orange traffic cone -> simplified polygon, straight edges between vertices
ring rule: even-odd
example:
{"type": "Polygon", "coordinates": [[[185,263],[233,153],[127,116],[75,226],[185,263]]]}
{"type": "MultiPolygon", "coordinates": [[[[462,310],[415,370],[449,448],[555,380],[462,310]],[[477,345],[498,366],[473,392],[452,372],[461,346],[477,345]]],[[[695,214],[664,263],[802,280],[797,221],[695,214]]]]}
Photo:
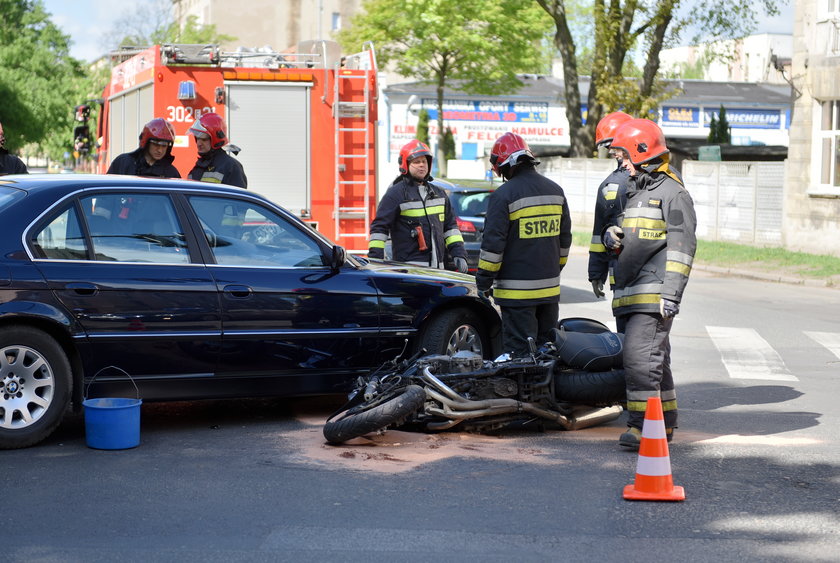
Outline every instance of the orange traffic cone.
{"type": "Polygon", "coordinates": [[[635,479],[635,483],[624,487],[623,497],[628,500],[679,501],[685,500],[685,493],[683,487],[673,485],[668,447],[661,401],[660,397],[652,397],[648,399],[643,426],[635,479]]]}

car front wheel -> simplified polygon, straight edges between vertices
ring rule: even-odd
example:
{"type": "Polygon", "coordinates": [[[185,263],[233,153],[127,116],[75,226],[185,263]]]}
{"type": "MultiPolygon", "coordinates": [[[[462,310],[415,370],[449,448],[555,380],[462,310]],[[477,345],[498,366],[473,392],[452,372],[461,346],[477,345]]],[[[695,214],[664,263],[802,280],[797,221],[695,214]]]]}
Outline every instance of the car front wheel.
{"type": "Polygon", "coordinates": [[[72,381],[70,364],[65,353],[55,340],[42,331],[28,327],[2,327],[0,331],[0,449],[12,449],[30,446],[49,436],[59,424],[70,402],[72,381]]]}
{"type": "Polygon", "coordinates": [[[423,331],[419,346],[425,348],[429,354],[440,354],[451,355],[464,350],[474,352],[484,357],[489,354],[489,343],[486,332],[482,330],[479,317],[471,311],[462,308],[446,311],[432,318],[423,331]]]}

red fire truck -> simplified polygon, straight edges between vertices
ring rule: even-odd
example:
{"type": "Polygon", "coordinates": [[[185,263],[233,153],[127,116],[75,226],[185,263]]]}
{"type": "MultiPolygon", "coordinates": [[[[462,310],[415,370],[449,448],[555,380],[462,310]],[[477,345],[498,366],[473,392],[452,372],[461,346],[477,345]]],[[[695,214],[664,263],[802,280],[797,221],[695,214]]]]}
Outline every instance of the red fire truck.
{"type": "Polygon", "coordinates": [[[159,116],[171,121],[177,134],[173,152],[175,165],[185,178],[197,160],[195,141],[187,130],[202,113],[215,112],[226,120],[232,151],[242,163],[248,179],[248,188],[266,196],[296,214],[349,251],[366,252],[369,225],[376,208],[375,124],[377,117],[376,61],[372,45],[367,44],[362,52],[343,57],[337,44],[328,40],[302,41],[295,49],[279,52],[258,49],[223,52],[215,45],[157,45],[141,51],[113,68],[111,81],[104,91],[98,126],[99,148],[98,171],[103,174],[116,156],[136,149],[142,125],[159,116]]]}

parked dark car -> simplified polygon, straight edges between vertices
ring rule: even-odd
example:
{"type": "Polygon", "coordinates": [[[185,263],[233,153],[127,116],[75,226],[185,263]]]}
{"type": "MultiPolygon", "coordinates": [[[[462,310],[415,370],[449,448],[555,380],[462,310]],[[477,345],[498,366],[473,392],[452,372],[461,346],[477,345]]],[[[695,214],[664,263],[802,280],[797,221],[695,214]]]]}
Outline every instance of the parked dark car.
{"type": "Polygon", "coordinates": [[[133,379],[143,400],[181,400],[272,395],[283,396],[345,392],[353,379],[405,351],[409,354],[424,346],[431,354],[470,349],[490,358],[498,352],[500,321],[497,311],[478,296],[471,276],[351,256],[289,213],[251,191],[188,181],[88,175],[5,176],[0,184],[0,449],[29,446],[45,438],[57,427],[68,406],[78,407],[84,397],[134,396],[133,379]]]}
{"type": "Polygon", "coordinates": [[[494,189],[459,186],[443,180],[435,179],[434,183],[444,188],[448,195],[457,219],[457,223],[463,237],[466,251],[469,271],[473,275],[477,269],[485,218],[490,196],[494,189]]]}

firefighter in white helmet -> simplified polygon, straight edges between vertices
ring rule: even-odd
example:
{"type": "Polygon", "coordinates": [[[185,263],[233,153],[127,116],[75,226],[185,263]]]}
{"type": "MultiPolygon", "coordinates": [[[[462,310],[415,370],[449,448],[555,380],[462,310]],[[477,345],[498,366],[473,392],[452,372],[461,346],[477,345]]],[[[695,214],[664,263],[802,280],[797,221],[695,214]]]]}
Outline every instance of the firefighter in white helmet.
{"type": "Polygon", "coordinates": [[[189,174],[190,179],[214,183],[220,183],[247,188],[247,180],[241,163],[226,153],[223,147],[229,144],[226,126],[222,117],[215,113],[205,113],[200,116],[188,131],[195,137],[198,154],[197,162],[189,174]]]}
{"type": "Polygon", "coordinates": [[[669,441],[677,424],[677,401],[671,368],[669,334],[681,303],[696,251],[696,216],[692,199],[679,177],[670,167],[668,150],[663,133],[657,124],[647,119],[633,119],[627,121],[616,130],[611,143],[612,150],[621,152],[622,161],[630,176],[624,213],[604,228],[602,240],[606,248],[619,253],[614,271],[615,285],[612,305],[619,331],[625,334],[623,358],[627,393],[628,429],[619,437],[619,445],[638,450],[648,397],[661,397],[666,435],[669,441]]]}

